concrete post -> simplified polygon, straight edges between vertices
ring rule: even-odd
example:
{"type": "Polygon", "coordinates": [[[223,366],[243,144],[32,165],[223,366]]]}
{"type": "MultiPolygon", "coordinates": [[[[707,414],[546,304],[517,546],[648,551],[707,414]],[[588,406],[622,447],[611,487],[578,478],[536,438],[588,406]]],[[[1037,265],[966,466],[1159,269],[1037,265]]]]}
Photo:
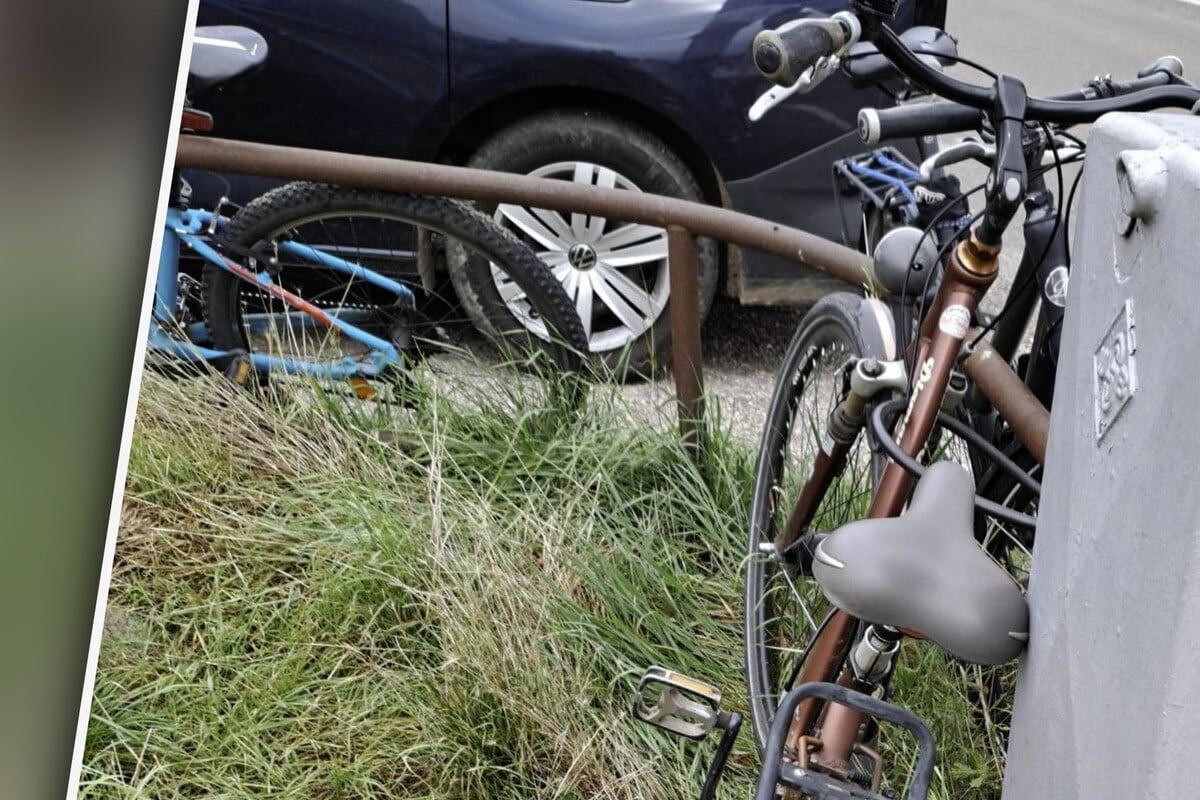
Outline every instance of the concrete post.
{"type": "Polygon", "coordinates": [[[1200,347],[1200,119],[1186,115],[1119,114],[1105,117],[1092,130],[1084,175],[1030,589],[1031,639],[1018,682],[1004,791],[1006,800],[1161,799],[1191,796],[1200,784],[1200,760],[1193,754],[1200,735],[1200,392],[1196,354],[1200,347]]]}

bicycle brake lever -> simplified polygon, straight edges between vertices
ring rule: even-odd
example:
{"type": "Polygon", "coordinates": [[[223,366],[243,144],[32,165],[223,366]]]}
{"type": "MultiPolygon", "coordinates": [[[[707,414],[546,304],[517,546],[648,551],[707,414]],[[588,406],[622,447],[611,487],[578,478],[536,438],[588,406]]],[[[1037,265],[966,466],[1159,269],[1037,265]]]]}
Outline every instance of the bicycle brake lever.
{"type": "Polygon", "coordinates": [[[836,55],[823,58],[803,73],[791,87],[774,86],[759,97],[746,113],[752,122],[758,121],[770,110],[794,94],[804,94],[810,91],[825,80],[837,70],[840,64],[840,58],[836,55]]]}
{"type": "Polygon", "coordinates": [[[922,184],[928,184],[932,179],[932,173],[937,169],[946,165],[970,159],[985,161],[990,161],[994,159],[996,154],[996,147],[992,144],[988,144],[972,139],[966,139],[958,143],[939,151],[922,162],[919,169],[919,179],[922,184]]]}
{"type": "Polygon", "coordinates": [[[790,87],[774,86],[762,95],[752,104],[747,113],[750,121],[756,122],[763,117],[766,113],[777,105],[798,92],[802,85],[803,77],[790,87]]]}

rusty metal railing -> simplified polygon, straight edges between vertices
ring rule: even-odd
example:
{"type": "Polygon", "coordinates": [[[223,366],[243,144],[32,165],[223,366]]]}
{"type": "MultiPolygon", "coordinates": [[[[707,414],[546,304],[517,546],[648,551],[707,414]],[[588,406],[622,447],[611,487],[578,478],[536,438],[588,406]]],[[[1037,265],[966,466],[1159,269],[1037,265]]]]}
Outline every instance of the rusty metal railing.
{"type": "Polygon", "coordinates": [[[781,256],[816,268],[856,288],[873,284],[870,259],[857,251],[806,232],[730,210],[652,194],[575,184],[564,181],[427,163],[244,142],[182,134],[177,149],[176,166],[291,180],[301,179],[388,191],[451,197],[464,200],[528,205],[563,212],[580,212],[665,228],[668,234],[671,295],[672,365],[677,394],[680,431],[688,441],[695,442],[703,417],[703,389],[695,237],[701,236],[781,256]]]}

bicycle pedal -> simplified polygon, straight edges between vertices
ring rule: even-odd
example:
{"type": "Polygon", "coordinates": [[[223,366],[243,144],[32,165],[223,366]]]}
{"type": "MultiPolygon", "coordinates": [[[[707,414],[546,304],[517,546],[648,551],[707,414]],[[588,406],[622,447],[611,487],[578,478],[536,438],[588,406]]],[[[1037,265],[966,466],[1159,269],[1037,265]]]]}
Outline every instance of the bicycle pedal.
{"type": "Polygon", "coordinates": [[[695,740],[703,739],[715,727],[725,727],[729,717],[720,710],[721,692],[715,687],[661,666],[650,666],[639,682],[633,705],[633,714],[640,721],[695,740]]]}
{"type": "Polygon", "coordinates": [[[223,370],[225,377],[234,384],[244,388],[248,385],[255,374],[255,369],[249,354],[243,351],[231,353],[228,358],[223,370]]]}
{"type": "Polygon", "coordinates": [[[349,380],[351,388],[357,397],[362,400],[374,400],[378,397],[378,393],[376,389],[370,382],[363,378],[359,377],[354,377],[349,380]]]}

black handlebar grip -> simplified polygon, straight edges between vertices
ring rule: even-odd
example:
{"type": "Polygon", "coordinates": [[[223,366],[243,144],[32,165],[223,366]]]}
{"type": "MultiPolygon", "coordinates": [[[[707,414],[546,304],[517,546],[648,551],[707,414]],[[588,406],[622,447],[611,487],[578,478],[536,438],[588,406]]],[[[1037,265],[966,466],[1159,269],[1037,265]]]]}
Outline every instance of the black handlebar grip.
{"type": "Polygon", "coordinates": [[[801,25],[780,30],[763,30],[755,36],[752,46],[752,55],[755,66],[765,77],[779,85],[787,87],[796,83],[802,73],[823,57],[834,54],[845,42],[837,43],[828,29],[815,25],[801,25]]]}
{"type": "Polygon", "coordinates": [[[982,112],[970,107],[946,101],[881,109],[863,108],[858,113],[858,131],[860,138],[865,144],[874,145],[885,139],[911,138],[979,129],[982,122],[982,112]]]}

